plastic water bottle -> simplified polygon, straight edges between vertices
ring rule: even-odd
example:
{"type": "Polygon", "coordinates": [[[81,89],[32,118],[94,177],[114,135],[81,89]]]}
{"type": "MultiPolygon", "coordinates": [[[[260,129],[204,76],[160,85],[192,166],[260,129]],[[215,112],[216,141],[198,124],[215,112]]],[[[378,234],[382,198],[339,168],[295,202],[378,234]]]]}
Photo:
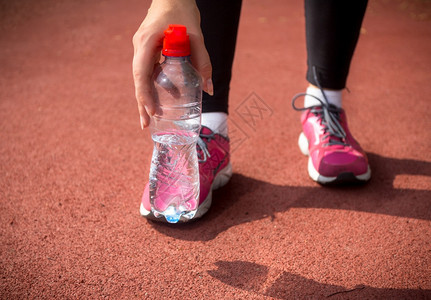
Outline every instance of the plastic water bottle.
{"type": "Polygon", "coordinates": [[[196,149],[196,145],[200,129],[202,97],[201,77],[191,64],[190,57],[190,44],[185,25],[170,25],[165,34],[162,53],[165,58],[164,62],[156,69],[153,77],[154,89],[154,98],[156,102],[156,113],[152,119],[150,125],[151,135],[154,142],[154,147],[151,165],[149,183],[151,210],[156,217],[165,217],[168,222],[175,223],[179,221],[181,217],[189,219],[193,218],[198,208],[200,190],[198,161],[196,149]]]}

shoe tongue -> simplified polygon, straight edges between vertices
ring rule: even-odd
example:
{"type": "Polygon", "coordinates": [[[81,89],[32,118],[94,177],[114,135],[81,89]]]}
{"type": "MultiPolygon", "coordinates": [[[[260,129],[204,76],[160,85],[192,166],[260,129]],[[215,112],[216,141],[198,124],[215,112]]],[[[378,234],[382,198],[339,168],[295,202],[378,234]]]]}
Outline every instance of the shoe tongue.
{"type": "Polygon", "coordinates": [[[343,139],[336,136],[332,135],[329,134],[327,138],[325,140],[327,141],[324,141],[332,147],[332,148],[337,149],[343,149],[345,145],[345,141],[343,139]],[[343,144],[338,144],[341,143],[343,144]]]}
{"type": "Polygon", "coordinates": [[[207,127],[202,125],[201,128],[201,129],[200,133],[202,134],[209,135],[213,133],[213,131],[207,127]]]}
{"type": "Polygon", "coordinates": [[[345,144],[344,140],[341,138],[331,134],[328,129],[327,131],[326,129],[325,136],[325,137],[323,141],[324,143],[329,145],[332,147],[340,148],[340,149],[344,147],[343,145],[339,145],[337,142],[345,144]]]}

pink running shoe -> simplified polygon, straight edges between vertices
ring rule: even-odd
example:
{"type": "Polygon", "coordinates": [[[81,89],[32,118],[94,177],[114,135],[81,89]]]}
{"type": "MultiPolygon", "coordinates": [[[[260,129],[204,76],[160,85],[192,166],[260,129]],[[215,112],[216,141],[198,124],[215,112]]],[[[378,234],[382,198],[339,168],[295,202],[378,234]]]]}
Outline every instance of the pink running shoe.
{"type": "Polygon", "coordinates": [[[305,108],[298,108],[294,105],[297,98],[307,95],[303,93],[295,96],[292,101],[293,108],[298,111],[303,111],[301,118],[303,131],[300,135],[298,143],[302,153],[309,156],[308,165],[308,172],[310,177],[315,181],[321,184],[353,182],[365,182],[370,179],[371,173],[366,154],[351,134],[348,128],[346,116],[344,110],[328,103],[327,99],[320,99],[311,95],[319,101],[321,105],[305,108]]]}
{"type": "MultiPolygon", "coordinates": [[[[200,191],[199,204],[193,219],[201,218],[210,208],[212,201],[212,191],[227,184],[232,175],[232,168],[230,162],[230,157],[229,153],[230,147],[228,138],[213,132],[208,127],[202,126],[197,144],[197,152],[199,163],[200,191]]],[[[147,183],[144,190],[140,207],[140,214],[149,219],[160,221],[166,221],[166,218],[156,218],[151,210],[149,191],[149,184],[147,183]]],[[[182,216],[179,221],[184,222],[191,221],[188,217],[182,216]]]]}

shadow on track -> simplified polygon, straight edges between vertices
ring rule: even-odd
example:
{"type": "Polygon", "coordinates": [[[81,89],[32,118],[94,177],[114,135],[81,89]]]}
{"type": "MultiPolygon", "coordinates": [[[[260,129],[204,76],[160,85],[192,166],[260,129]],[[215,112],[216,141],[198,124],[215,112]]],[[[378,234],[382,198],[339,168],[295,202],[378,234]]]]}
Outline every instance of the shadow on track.
{"type": "Polygon", "coordinates": [[[223,188],[214,192],[213,197],[213,204],[209,212],[201,219],[194,222],[173,225],[154,222],[150,221],[154,228],[163,234],[179,239],[194,241],[206,241],[214,239],[217,235],[231,227],[244,223],[262,219],[268,217],[275,218],[274,213],[287,211],[291,208],[319,208],[356,211],[426,220],[431,220],[431,187],[426,190],[404,189],[394,188],[393,183],[396,175],[419,175],[431,177],[431,163],[417,160],[388,158],[370,153],[368,155],[373,174],[370,182],[362,186],[324,187],[319,186],[311,187],[280,186],[251,178],[238,174],[234,174],[230,182],[223,188]]]}
{"type": "Polygon", "coordinates": [[[348,288],[340,286],[321,283],[296,274],[289,273],[281,270],[271,269],[266,266],[244,261],[219,261],[215,263],[216,269],[206,271],[209,275],[225,284],[232,286],[236,288],[277,299],[321,299],[325,298],[336,299],[373,299],[429,299],[431,296],[431,290],[424,290],[379,288],[363,285],[348,288]]]}

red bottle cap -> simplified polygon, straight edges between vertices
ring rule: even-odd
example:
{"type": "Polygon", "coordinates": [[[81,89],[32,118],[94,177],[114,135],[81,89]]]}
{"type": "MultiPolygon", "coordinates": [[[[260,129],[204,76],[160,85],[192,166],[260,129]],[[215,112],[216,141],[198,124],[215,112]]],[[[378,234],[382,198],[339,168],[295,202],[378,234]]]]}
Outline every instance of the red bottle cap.
{"type": "Polygon", "coordinates": [[[172,56],[176,57],[189,56],[190,54],[190,45],[189,36],[187,33],[186,27],[182,25],[174,25],[170,24],[168,29],[164,30],[165,37],[164,37],[162,54],[166,56],[172,56]]]}

